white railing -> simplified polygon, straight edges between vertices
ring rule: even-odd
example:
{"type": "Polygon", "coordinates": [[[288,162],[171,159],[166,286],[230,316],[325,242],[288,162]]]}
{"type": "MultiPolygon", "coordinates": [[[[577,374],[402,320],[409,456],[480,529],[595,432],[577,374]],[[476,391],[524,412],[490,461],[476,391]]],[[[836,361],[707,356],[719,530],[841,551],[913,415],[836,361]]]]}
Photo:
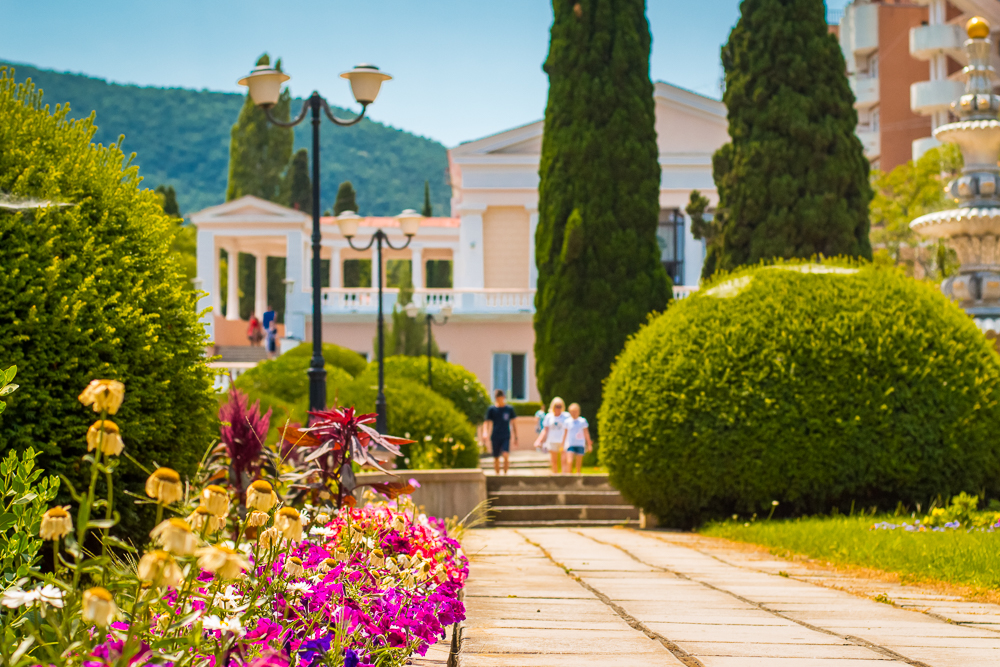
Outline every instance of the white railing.
{"type": "Polygon", "coordinates": [[[685,286],[673,285],[673,297],[675,300],[679,300],[691,295],[694,292],[698,290],[698,286],[685,286]]]}
{"type": "MultiPolygon", "coordinates": [[[[534,289],[483,288],[479,289],[422,289],[414,291],[413,301],[418,307],[434,312],[448,306],[456,313],[470,314],[534,312],[534,289]]],[[[323,312],[327,314],[376,313],[378,305],[378,291],[374,288],[324,288],[322,292],[323,312]]],[[[383,293],[383,310],[388,313],[395,305],[400,291],[396,288],[386,288],[383,293]]]]}
{"type": "Polygon", "coordinates": [[[241,375],[248,370],[255,367],[259,362],[253,362],[219,361],[209,363],[208,366],[215,374],[213,383],[216,391],[228,391],[232,381],[234,381],[241,375]]]}

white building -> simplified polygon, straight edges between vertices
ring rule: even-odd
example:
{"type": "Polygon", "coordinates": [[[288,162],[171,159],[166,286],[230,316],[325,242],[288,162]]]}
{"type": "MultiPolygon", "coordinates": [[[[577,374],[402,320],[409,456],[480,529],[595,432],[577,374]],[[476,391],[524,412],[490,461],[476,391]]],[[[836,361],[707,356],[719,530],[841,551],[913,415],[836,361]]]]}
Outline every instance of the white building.
{"type": "MultiPolygon", "coordinates": [[[[488,388],[502,388],[515,400],[540,400],[535,383],[533,315],[536,280],[534,237],[538,219],[538,177],[543,121],[537,122],[459,145],[449,151],[453,218],[427,218],[408,249],[383,251],[384,262],[410,262],[417,304],[434,313],[447,303],[454,311],[447,324],[433,329],[435,340],[448,359],[473,371],[488,388]],[[451,285],[440,282],[450,266],[451,285]]],[[[256,309],[259,315],[265,310],[265,256],[286,257],[285,337],[290,340],[309,341],[311,326],[311,291],[308,267],[311,221],[307,215],[252,197],[246,197],[191,215],[198,230],[198,275],[202,288],[209,293],[200,305],[215,307],[203,320],[218,348],[246,344],[246,323],[219,315],[219,251],[254,253],[258,258],[256,309]]],[[[675,296],[682,296],[697,285],[704,256],[704,245],[691,236],[689,219],[684,210],[692,190],[698,189],[715,205],[718,201],[711,168],[712,153],[729,140],[724,104],[663,82],[655,84],[656,126],[662,173],[659,235],[665,267],[675,278],[675,296]]],[[[354,251],[340,234],[333,218],[323,218],[322,258],[330,260],[329,287],[323,287],[323,339],[372,357],[377,303],[374,274],[368,286],[344,285],[345,276],[357,277],[357,267],[347,263],[371,259],[371,252],[354,251]]],[[[405,241],[394,218],[365,218],[355,242],[366,242],[376,227],[387,230],[395,245],[405,241]]],[[[230,262],[228,301],[235,302],[236,269],[230,262]]],[[[383,308],[390,313],[399,290],[387,288],[383,308]]]]}

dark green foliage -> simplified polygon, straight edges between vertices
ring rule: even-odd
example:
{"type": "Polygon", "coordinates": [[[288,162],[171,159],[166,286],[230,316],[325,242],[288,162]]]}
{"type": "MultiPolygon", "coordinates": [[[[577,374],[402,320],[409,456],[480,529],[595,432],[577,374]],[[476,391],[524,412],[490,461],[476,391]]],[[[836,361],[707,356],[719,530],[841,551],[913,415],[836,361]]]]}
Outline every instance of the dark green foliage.
{"type": "Polygon", "coordinates": [[[772,500],[780,501],[779,514],[848,511],[851,506],[892,508],[900,501],[911,506],[971,489],[995,498],[1000,489],[1000,469],[995,432],[999,417],[1000,359],[970,318],[932,285],[911,280],[896,268],[860,264],[854,274],[802,273],[802,266],[757,267],[726,275],[652,320],[627,345],[605,385],[605,401],[598,417],[602,435],[601,462],[608,467],[612,482],[629,499],[674,526],[691,526],[709,518],[770,512],[772,500]]]}
{"type": "Polygon", "coordinates": [[[828,33],[823,0],[744,0],[741,5],[741,17],[722,50],[726,86],[723,98],[728,110],[730,142],[718,150],[713,158],[714,178],[721,198],[703,275],[777,257],[845,256],[871,258],[868,207],[872,194],[868,178],[869,166],[855,132],[857,115],[842,53],[836,37],[828,33]]]}
{"type": "Polygon", "coordinates": [[[332,215],[336,216],[345,211],[351,211],[358,212],[358,207],[356,201],[356,195],[351,181],[344,181],[339,186],[337,192],[332,215]]]}
{"type": "Polygon", "coordinates": [[[697,190],[692,190],[689,197],[689,202],[684,211],[691,217],[691,231],[694,238],[705,241],[707,245],[711,242],[712,234],[712,229],[711,222],[705,219],[705,213],[710,201],[697,190]]]}
{"type": "MultiPolygon", "coordinates": [[[[65,106],[50,114],[30,86],[15,86],[5,69],[0,73],[0,191],[72,205],[16,212],[0,209],[0,300],[4,305],[0,325],[4,364],[17,364],[21,387],[0,419],[0,450],[34,448],[42,452],[37,463],[50,474],[63,473],[80,486],[80,458],[86,449],[85,432],[96,416],[76,399],[92,378],[120,379],[126,386],[125,402],[115,419],[121,428],[127,452],[144,465],[164,464],[190,475],[213,435],[215,421],[211,377],[203,356],[207,340],[197,316],[195,298],[171,253],[173,222],[163,211],[158,194],[140,189],[137,171],[115,145],[107,148],[90,144],[94,132],[91,120],[68,121],[65,106]]],[[[121,480],[130,491],[141,494],[147,473],[128,461],[119,468],[121,480]]],[[[125,533],[139,530],[136,505],[121,503],[125,533]]],[[[70,501],[63,487],[58,503],[70,501]]]]}
{"type": "MultiPolygon", "coordinates": [[[[226,202],[248,195],[256,196],[272,202],[281,203],[286,199],[283,192],[283,177],[291,159],[294,139],[292,129],[278,126],[270,122],[262,109],[256,106],[248,94],[237,119],[231,130],[229,158],[229,176],[226,194],[226,202]]],[[[286,87],[271,111],[272,117],[287,122],[290,118],[291,96],[286,87]]],[[[269,55],[264,54],[257,60],[257,65],[270,65],[269,55]]],[[[281,70],[281,62],[279,58],[274,68],[281,70]]]]}
{"type": "MultiPolygon", "coordinates": [[[[404,378],[392,377],[386,380],[385,392],[387,404],[387,427],[389,434],[417,441],[402,448],[404,456],[397,460],[397,467],[415,469],[477,468],[479,461],[479,451],[473,427],[452,402],[418,382],[404,378]]],[[[362,376],[339,389],[340,404],[355,407],[364,412],[371,413],[375,412],[376,386],[367,378],[362,376]]]]}
{"type": "Polygon", "coordinates": [[[343,286],[349,288],[353,288],[372,287],[371,272],[372,274],[372,264],[370,259],[348,259],[343,261],[343,286]]]}
{"type": "Polygon", "coordinates": [[[185,224],[177,202],[175,189],[171,186],[159,185],[155,191],[160,197],[164,213],[173,218],[173,239],[171,247],[175,262],[179,265],[189,288],[194,289],[193,281],[197,274],[196,255],[196,229],[193,225],[185,224]]]}
{"type": "MultiPolygon", "coordinates": [[[[0,536],[0,585],[8,588],[20,579],[30,576],[28,571],[36,566],[43,543],[39,536],[41,520],[49,502],[55,498],[59,487],[59,479],[53,475],[42,477],[43,470],[35,465],[36,452],[29,446],[22,454],[10,450],[0,463],[0,536]]],[[[4,383],[0,377],[0,386],[4,383]]]]}
{"type": "Polygon", "coordinates": [[[671,293],[656,238],[659,210],[660,171],[654,124],[653,87],[649,78],[650,34],[642,0],[555,0],[550,49],[544,68],[550,80],[540,167],[539,222],[536,237],[538,276],[535,324],[538,387],[546,400],[556,395],[581,404],[583,415],[595,414],[601,401],[601,383],[628,337],[640,327],[650,312],[665,309],[671,293]]]}
{"type": "Polygon", "coordinates": [[[452,260],[427,260],[425,264],[425,277],[426,287],[430,289],[448,289],[453,287],[452,260]]]}
{"type": "Polygon", "coordinates": [[[310,176],[309,155],[307,150],[302,148],[295,153],[288,168],[288,172],[285,178],[288,195],[287,203],[292,208],[303,211],[308,214],[312,214],[312,187],[310,176]]]}
{"type": "MultiPolygon", "coordinates": [[[[427,354],[427,328],[426,315],[421,309],[416,317],[409,317],[404,307],[412,301],[413,288],[410,260],[388,260],[387,286],[400,288],[397,299],[397,303],[390,315],[390,322],[385,332],[385,355],[423,356],[427,354]]],[[[435,341],[431,340],[431,355],[439,358],[440,352],[435,341]]],[[[377,337],[372,347],[377,350],[377,337]]]]}
{"type": "MultiPolygon", "coordinates": [[[[459,411],[473,424],[481,423],[491,402],[486,390],[473,373],[461,366],[447,362],[439,358],[432,358],[432,391],[450,400],[459,411]]],[[[385,360],[385,377],[405,379],[426,385],[428,368],[426,356],[419,357],[409,356],[388,356],[385,360]]],[[[377,383],[378,362],[372,362],[359,378],[373,384],[377,383]]]]}
{"type": "Polygon", "coordinates": [[[176,192],[173,186],[160,185],[156,188],[156,192],[161,195],[164,213],[172,217],[182,217],[180,211],[177,201],[176,192]]]}
{"type": "MultiPolygon", "coordinates": [[[[94,139],[107,145],[117,141],[120,134],[126,134],[125,148],[138,152],[136,161],[147,183],[172,183],[177,189],[182,211],[193,212],[225,201],[231,128],[245,102],[244,95],[172,88],[168,89],[111,84],[103,80],[18,65],[18,81],[29,77],[45,91],[45,101],[50,104],[69,102],[74,106],[73,117],[85,117],[96,109],[98,128],[94,139]]],[[[427,173],[443,174],[429,183],[435,209],[448,212],[451,193],[445,177],[447,162],[446,148],[439,143],[367,119],[350,128],[336,128],[324,121],[321,136],[322,210],[332,207],[339,179],[351,179],[365,195],[365,212],[372,215],[393,215],[419,201],[427,173]]],[[[311,127],[308,121],[295,128],[295,147],[311,147],[311,127]]],[[[293,112],[299,112],[301,99],[292,102],[293,112]]],[[[347,115],[343,110],[333,109],[340,115],[347,115]]]]}
{"type": "Polygon", "coordinates": [[[526,402],[510,402],[509,404],[514,408],[517,415],[520,416],[528,416],[533,417],[540,410],[544,409],[543,404],[538,402],[526,402]]]}
{"type": "Polygon", "coordinates": [[[424,201],[422,211],[422,215],[426,217],[431,217],[433,214],[433,209],[430,198],[430,194],[429,181],[425,181],[424,188],[424,201]]]}

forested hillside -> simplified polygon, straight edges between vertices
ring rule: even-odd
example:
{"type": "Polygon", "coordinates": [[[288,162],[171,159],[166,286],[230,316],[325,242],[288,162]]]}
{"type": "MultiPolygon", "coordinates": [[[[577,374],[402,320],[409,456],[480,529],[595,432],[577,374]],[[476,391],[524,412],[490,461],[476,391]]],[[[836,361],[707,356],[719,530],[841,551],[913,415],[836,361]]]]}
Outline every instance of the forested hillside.
{"type": "MultiPolygon", "coordinates": [[[[115,84],[86,76],[42,70],[24,64],[11,64],[19,81],[30,77],[44,92],[44,101],[51,105],[69,102],[72,117],[84,117],[96,110],[96,141],[108,145],[124,134],[123,150],[137,153],[136,161],[147,186],[174,185],[181,211],[186,214],[223,202],[225,198],[231,128],[245,99],[238,94],[171,88],[157,88],[115,84]]],[[[322,133],[322,210],[332,208],[340,181],[353,181],[361,215],[393,215],[405,208],[422,209],[425,180],[429,181],[435,215],[447,215],[450,190],[447,185],[447,159],[444,145],[376,122],[366,120],[356,126],[338,129],[325,121],[322,133]]],[[[310,126],[307,121],[295,129],[295,148],[311,147],[310,126]]],[[[301,99],[292,102],[293,115],[301,108],[301,99]]]]}

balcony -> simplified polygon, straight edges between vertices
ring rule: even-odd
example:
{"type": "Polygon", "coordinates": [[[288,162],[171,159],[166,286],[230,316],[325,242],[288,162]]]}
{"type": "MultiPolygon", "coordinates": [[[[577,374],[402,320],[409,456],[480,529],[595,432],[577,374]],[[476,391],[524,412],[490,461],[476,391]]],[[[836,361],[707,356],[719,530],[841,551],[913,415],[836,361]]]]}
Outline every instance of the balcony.
{"type": "Polygon", "coordinates": [[[926,61],[941,53],[945,53],[961,61],[965,36],[961,26],[950,24],[939,24],[935,25],[927,25],[911,28],[909,35],[909,48],[911,56],[919,60],[926,61]]]}
{"type": "Polygon", "coordinates": [[[849,66],[854,62],[855,58],[864,57],[878,49],[878,4],[858,4],[854,3],[847,6],[840,24],[840,42],[849,66]]]}
{"type": "Polygon", "coordinates": [[[878,130],[874,130],[868,125],[859,125],[856,130],[856,134],[863,144],[865,154],[867,158],[872,159],[880,156],[880,134],[878,130]]]}
{"type": "Polygon", "coordinates": [[[936,112],[949,110],[951,103],[959,98],[964,91],[964,82],[947,79],[942,80],[918,82],[911,85],[910,91],[911,103],[911,111],[923,115],[930,115],[936,112]]]}
{"type": "Polygon", "coordinates": [[[855,103],[854,105],[856,109],[867,109],[879,103],[879,81],[878,77],[874,77],[854,75],[849,78],[850,85],[855,98],[855,103]]]}

